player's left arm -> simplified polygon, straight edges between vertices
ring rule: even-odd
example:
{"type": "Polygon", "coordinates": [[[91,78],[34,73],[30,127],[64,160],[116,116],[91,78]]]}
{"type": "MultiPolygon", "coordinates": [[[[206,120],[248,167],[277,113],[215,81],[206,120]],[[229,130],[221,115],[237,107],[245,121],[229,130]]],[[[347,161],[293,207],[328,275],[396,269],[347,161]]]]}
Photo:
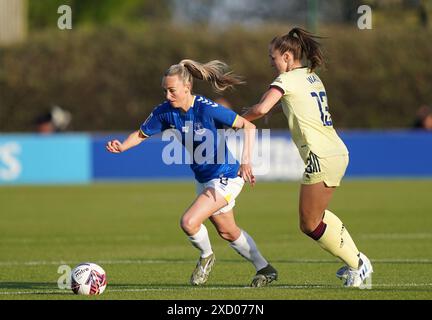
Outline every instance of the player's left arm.
{"type": "Polygon", "coordinates": [[[234,128],[243,129],[244,135],[244,143],[243,147],[241,163],[240,168],[238,173],[245,181],[250,183],[253,186],[255,183],[255,178],[253,174],[251,162],[252,160],[252,155],[255,138],[256,126],[252,123],[241,116],[237,115],[237,116],[232,126],[234,128]]]}
{"type": "Polygon", "coordinates": [[[238,174],[243,177],[244,180],[254,185],[255,181],[255,177],[253,176],[251,163],[252,159],[252,153],[254,144],[255,136],[255,132],[256,128],[254,124],[244,118],[233,111],[227,108],[216,104],[205,106],[203,110],[210,117],[221,124],[234,128],[239,129],[243,129],[244,135],[244,142],[240,169],[238,174]]]}
{"type": "Polygon", "coordinates": [[[253,121],[258,119],[262,117],[268,113],[278,102],[282,98],[283,94],[283,90],[280,88],[275,86],[271,86],[264,94],[261,99],[259,103],[251,107],[247,112],[242,115],[243,118],[249,121],[253,121]]]}

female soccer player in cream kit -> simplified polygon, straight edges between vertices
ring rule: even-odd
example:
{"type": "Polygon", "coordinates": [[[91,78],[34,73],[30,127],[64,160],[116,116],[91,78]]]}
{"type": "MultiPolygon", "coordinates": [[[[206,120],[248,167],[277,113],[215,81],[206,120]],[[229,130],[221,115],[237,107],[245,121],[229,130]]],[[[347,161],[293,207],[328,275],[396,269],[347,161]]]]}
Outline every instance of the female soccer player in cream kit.
{"type": "Polygon", "coordinates": [[[194,158],[191,167],[197,181],[197,197],[181,218],[180,225],[192,244],[200,250],[200,257],[190,279],[191,285],[201,285],[206,283],[215,261],[215,256],[212,249],[207,230],[203,222],[209,218],[222,238],[230,242],[231,247],[256,267],[256,273],[251,283],[251,287],[262,287],[277,279],[277,272],[260,253],[252,237],[236,225],[233,210],[235,199],[241,191],[245,181],[254,185],[255,181],[250,164],[255,134],[255,126],[231,110],[215,103],[204,97],[192,94],[193,78],[210,82],[214,89],[219,92],[242,82],[238,77],[226,71],[229,67],[224,63],[217,60],[204,64],[191,60],[183,60],[178,64],[172,65],[166,72],[162,81],[166,101],[156,107],[140,128],[132,133],[122,142],[114,140],[108,142],[106,148],[113,153],[120,153],[138,145],[149,137],[167,129],[176,129],[181,135],[181,142],[186,147],[186,135],[193,132],[193,150],[188,150],[192,156],[203,140],[199,137],[205,130],[213,135],[213,147],[211,161],[198,163],[194,158]],[[221,147],[217,138],[217,131],[225,126],[244,129],[244,143],[241,166],[229,153],[226,144],[221,147]],[[224,152],[224,160],[220,162],[217,152],[224,152]]]}
{"type": "Polygon", "coordinates": [[[344,285],[348,287],[360,287],[373,272],[371,263],[367,257],[359,251],[341,220],[333,213],[327,209],[335,189],[340,183],[349,162],[348,151],[345,145],[335,131],[329,111],[326,92],[323,83],[314,70],[323,64],[323,56],[315,36],[300,28],[293,28],[288,34],[275,37],[271,42],[269,48],[269,55],[272,67],[276,69],[278,75],[262,98],[260,102],[248,110],[243,116],[247,120],[252,121],[265,116],[281,99],[283,111],[288,121],[288,125],[293,139],[305,164],[305,169],[302,180],[299,203],[300,229],[319,244],[323,248],[335,256],[340,258],[346,265],[339,269],[336,274],[337,278],[344,279],[344,285]],[[304,60],[308,62],[308,67],[301,64],[304,60]]]}

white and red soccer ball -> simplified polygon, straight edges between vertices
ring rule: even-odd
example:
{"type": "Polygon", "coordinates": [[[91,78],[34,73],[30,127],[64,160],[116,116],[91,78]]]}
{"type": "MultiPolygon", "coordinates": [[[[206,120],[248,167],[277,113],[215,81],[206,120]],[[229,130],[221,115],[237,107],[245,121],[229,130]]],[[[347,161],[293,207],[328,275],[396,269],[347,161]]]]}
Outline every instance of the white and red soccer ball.
{"type": "Polygon", "coordinates": [[[71,288],[74,293],[80,295],[98,295],[103,293],[107,285],[106,273],[100,266],[94,263],[82,263],[78,265],[72,270],[71,275],[71,288]]]}

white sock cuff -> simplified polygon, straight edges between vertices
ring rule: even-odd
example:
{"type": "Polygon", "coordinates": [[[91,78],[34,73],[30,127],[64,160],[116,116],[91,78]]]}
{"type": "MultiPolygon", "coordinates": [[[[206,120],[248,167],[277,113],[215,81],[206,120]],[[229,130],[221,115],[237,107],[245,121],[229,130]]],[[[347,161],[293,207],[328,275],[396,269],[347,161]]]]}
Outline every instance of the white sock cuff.
{"type": "Polygon", "coordinates": [[[201,252],[201,258],[205,258],[212,254],[213,252],[211,246],[210,240],[208,236],[208,232],[206,227],[205,227],[202,223],[198,232],[192,236],[188,236],[189,241],[191,242],[194,247],[198,248],[201,252]]]}
{"type": "Polygon", "coordinates": [[[266,260],[261,254],[258,249],[252,237],[245,232],[246,231],[241,230],[241,233],[238,239],[230,243],[230,246],[235,250],[242,256],[249,261],[253,263],[257,271],[267,266],[269,264],[266,260]]]}
{"type": "Polygon", "coordinates": [[[189,239],[192,240],[200,241],[202,239],[208,237],[208,233],[207,229],[204,224],[201,224],[199,231],[195,234],[191,236],[188,236],[189,239]]]}
{"type": "Polygon", "coordinates": [[[231,246],[241,246],[248,243],[247,241],[246,232],[244,230],[240,230],[241,232],[239,237],[235,240],[230,243],[231,246]]]}

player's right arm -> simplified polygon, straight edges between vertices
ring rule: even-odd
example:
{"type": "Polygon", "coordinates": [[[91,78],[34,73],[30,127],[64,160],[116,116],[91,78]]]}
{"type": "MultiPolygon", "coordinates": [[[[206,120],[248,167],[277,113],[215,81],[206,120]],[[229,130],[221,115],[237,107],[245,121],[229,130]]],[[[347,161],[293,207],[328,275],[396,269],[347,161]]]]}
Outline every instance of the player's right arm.
{"type": "Polygon", "coordinates": [[[132,132],[122,143],[117,140],[112,140],[107,143],[106,148],[109,152],[116,153],[120,153],[125,151],[138,145],[149,137],[162,131],[166,129],[166,125],[165,125],[160,112],[160,110],[157,106],[141,126],[139,130],[132,132]]]}
{"type": "Polygon", "coordinates": [[[114,153],[120,153],[125,151],[138,145],[142,142],[147,138],[141,131],[142,130],[139,130],[132,132],[122,143],[118,140],[112,140],[107,142],[106,148],[109,152],[114,153]]]}
{"type": "Polygon", "coordinates": [[[268,90],[263,96],[258,104],[251,107],[246,113],[241,116],[249,121],[253,121],[262,117],[268,113],[278,102],[282,98],[283,94],[280,89],[272,86],[268,90]]]}

